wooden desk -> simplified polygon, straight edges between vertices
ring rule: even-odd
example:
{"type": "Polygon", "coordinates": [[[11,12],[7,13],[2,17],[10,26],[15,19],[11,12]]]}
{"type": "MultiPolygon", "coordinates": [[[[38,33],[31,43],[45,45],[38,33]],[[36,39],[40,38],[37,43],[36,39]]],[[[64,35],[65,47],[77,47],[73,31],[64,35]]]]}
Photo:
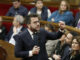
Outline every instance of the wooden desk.
{"type": "Polygon", "coordinates": [[[5,49],[7,56],[6,55],[6,60],[22,60],[20,58],[16,58],[14,55],[14,47],[11,43],[10,45],[9,43],[2,40],[0,40],[0,48],[1,46],[4,50],[5,49]]]}

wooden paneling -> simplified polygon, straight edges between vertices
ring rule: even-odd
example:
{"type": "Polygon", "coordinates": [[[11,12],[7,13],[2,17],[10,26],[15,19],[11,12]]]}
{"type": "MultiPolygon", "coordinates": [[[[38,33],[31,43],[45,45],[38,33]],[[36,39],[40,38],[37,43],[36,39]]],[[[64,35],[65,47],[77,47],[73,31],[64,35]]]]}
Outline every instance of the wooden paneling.
{"type": "MultiPolygon", "coordinates": [[[[0,0],[0,3],[12,3],[12,0],[0,0]]],[[[21,0],[22,3],[26,3],[33,2],[35,0],[21,0]]]]}
{"type": "MultiPolygon", "coordinates": [[[[80,29],[77,29],[71,26],[67,26],[67,24],[65,28],[70,31],[73,31],[80,34],[80,29]]],[[[40,21],[40,22],[42,25],[47,24],[51,24],[57,28],[59,28],[59,25],[56,23],[44,21],[40,21]]],[[[12,22],[13,21],[13,17],[3,16],[2,15],[3,20],[7,22],[12,22]]]]}
{"type": "MultiPolygon", "coordinates": [[[[80,0],[67,0],[68,2],[73,4],[76,3],[74,4],[79,4],[80,2],[80,0]]],[[[61,2],[63,0],[44,0],[42,1],[54,2],[61,2]]]]}
{"type": "MultiPolygon", "coordinates": [[[[60,2],[56,2],[56,1],[45,1],[43,2],[45,6],[53,6],[53,7],[59,7],[60,2]]],[[[34,2],[35,0],[21,0],[21,1],[23,5],[34,5],[34,4],[30,4],[31,2],[34,2]]],[[[70,2],[71,8],[77,8],[77,7],[79,3],[76,3],[76,2],[73,3],[70,2]],[[75,4],[74,4],[75,3],[75,4]]],[[[12,1],[11,0],[1,0],[0,3],[5,3],[6,4],[12,3],[12,1]]],[[[79,2],[79,1],[75,0],[76,1],[79,2]]]]}

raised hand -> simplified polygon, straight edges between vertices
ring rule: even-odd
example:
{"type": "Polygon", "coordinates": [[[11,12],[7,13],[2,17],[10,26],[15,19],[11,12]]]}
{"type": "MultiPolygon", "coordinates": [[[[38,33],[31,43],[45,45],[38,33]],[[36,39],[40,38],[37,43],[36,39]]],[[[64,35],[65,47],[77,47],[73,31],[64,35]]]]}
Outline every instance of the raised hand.
{"type": "Polygon", "coordinates": [[[61,21],[59,21],[59,25],[61,30],[64,30],[65,26],[65,22],[61,21]]]}

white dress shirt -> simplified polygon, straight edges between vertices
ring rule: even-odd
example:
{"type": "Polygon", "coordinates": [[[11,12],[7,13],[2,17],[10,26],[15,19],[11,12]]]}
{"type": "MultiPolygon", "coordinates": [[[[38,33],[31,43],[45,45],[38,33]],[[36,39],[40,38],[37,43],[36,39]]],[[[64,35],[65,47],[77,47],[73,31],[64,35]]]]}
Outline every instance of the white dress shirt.
{"type": "MultiPolygon", "coordinates": [[[[13,33],[9,41],[10,44],[11,42],[11,44],[15,45],[16,42],[15,41],[13,37],[13,36],[17,34],[21,31],[22,27],[21,25],[21,27],[17,28],[17,30],[16,34],[13,33]]],[[[13,26],[13,28],[14,28],[14,27],[13,26]]]]}
{"type": "MultiPolygon", "coordinates": [[[[29,28],[28,30],[30,34],[32,39],[33,39],[33,33],[29,28]]],[[[33,56],[32,51],[31,49],[29,52],[29,57],[32,57],[33,56]]]]}
{"type": "Polygon", "coordinates": [[[32,39],[33,39],[33,33],[29,28],[28,30],[30,34],[32,39]]]}

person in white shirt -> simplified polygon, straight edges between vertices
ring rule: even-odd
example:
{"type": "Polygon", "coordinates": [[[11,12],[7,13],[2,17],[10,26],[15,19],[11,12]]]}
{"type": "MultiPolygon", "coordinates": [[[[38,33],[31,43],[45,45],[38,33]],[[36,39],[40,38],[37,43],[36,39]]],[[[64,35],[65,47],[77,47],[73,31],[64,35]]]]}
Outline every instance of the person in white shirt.
{"type": "Polygon", "coordinates": [[[18,34],[26,29],[25,28],[24,26],[23,28],[23,24],[24,20],[23,16],[19,15],[16,15],[15,18],[14,16],[13,25],[10,30],[5,39],[5,40],[14,45],[15,45],[15,41],[13,37],[14,35],[18,34]]]}

